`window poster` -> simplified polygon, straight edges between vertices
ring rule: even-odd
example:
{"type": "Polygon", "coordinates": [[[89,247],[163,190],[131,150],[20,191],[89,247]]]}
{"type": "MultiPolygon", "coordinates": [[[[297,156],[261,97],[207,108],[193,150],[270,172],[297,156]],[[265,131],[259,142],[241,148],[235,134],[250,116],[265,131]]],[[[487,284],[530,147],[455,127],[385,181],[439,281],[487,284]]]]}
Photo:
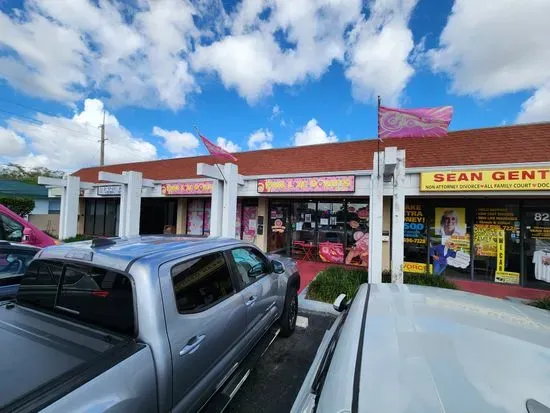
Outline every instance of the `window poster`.
{"type": "Polygon", "coordinates": [[[550,283],[550,209],[543,207],[543,208],[532,210],[528,212],[528,224],[526,227],[527,236],[531,239],[533,255],[532,261],[534,278],[539,281],[550,283]]]}
{"type": "Polygon", "coordinates": [[[430,255],[433,265],[433,271],[434,275],[442,275],[448,266],[463,269],[467,268],[470,264],[470,237],[466,230],[466,213],[465,208],[435,208],[435,221],[436,225],[435,232],[435,237],[431,239],[430,251],[430,255]]]}
{"type": "Polygon", "coordinates": [[[404,242],[407,244],[416,244],[425,245],[427,242],[425,232],[425,218],[421,204],[406,204],[405,209],[404,242]]]}
{"type": "Polygon", "coordinates": [[[501,207],[481,207],[476,209],[474,228],[474,251],[476,259],[492,260],[496,265],[495,278],[495,282],[519,284],[520,278],[519,272],[506,271],[506,246],[507,242],[514,242],[519,243],[520,235],[520,222],[513,210],[501,207]]]}

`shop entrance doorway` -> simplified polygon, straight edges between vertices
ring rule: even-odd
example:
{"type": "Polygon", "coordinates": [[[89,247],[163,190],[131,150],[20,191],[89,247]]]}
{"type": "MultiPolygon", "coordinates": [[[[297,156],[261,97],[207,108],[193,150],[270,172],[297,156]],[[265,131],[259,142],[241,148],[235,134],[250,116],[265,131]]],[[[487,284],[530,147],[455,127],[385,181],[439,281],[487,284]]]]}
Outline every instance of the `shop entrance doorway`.
{"type": "Polygon", "coordinates": [[[272,201],[269,206],[268,227],[268,251],[275,253],[290,254],[290,235],[291,231],[290,222],[290,202],[286,201],[281,202],[279,201],[272,201]]]}
{"type": "Polygon", "coordinates": [[[142,198],[140,224],[140,234],[176,234],[177,209],[177,199],[142,198]]]}

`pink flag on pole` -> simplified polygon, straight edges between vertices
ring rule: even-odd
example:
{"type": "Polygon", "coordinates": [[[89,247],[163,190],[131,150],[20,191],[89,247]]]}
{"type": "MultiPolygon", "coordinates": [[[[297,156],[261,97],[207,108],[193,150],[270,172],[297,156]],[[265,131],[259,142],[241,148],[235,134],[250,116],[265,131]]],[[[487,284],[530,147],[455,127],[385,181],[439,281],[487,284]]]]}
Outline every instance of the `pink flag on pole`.
{"type": "Polygon", "coordinates": [[[439,137],[446,136],[448,132],[448,128],[453,114],[453,108],[450,106],[432,108],[404,109],[388,108],[380,106],[378,113],[378,139],[391,138],[420,137],[439,137]]]}
{"type": "Polygon", "coordinates": [[[206,147],[209,153],[215,157],[224,160],[237,161],[237,158],[233,156],[233,155],[222,148],[216,145],[209,140],[205,137],[199,134],[200,137],[202,141],[206,147]]]}

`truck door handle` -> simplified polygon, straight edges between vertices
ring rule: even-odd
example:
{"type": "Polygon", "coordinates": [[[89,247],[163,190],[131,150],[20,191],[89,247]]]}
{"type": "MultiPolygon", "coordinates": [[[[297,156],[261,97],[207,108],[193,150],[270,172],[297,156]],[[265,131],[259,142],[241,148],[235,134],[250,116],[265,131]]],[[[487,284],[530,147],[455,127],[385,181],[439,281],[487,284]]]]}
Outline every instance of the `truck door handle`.
{"type": "Polygon", "coordinates": [[[247,305],[245,306],[250,306],[254,304],[256,302],[257,298],[256,296],[251,296],[245,304],[247,305]]]}
{"type": "Polygon", "coordinates": [[[180,350],[179,355],[181,356],[194,353],[200,346],[200,345],[205,338],[207,336],[203,335],[199,335],[201,336],[195,336],[188,341],[187,345],[186,345],[180,350]]]}

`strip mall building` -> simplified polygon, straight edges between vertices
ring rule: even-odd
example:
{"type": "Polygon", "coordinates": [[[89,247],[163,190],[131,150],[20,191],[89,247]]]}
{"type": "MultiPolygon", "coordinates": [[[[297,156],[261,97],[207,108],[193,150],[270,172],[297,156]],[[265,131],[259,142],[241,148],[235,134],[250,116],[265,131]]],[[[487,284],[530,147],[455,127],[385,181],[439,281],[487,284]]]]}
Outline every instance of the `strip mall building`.
{"type": "MultiPolygon", "coordinates": [[[[405,222],[403,227],[405,272],[429,272],[467,279],[516,284],[537,288],[550,288],[550,124],[533,124],[452,132],[445,138],[388,139],[381,146],[406,150],[406,163],[404,180],[405,202],[405,222]]],[[[236,237],[252,241],[264,251],[302,254],[311,259],[360,265],[367,265],[371,179],[373,172],[373,155],[377,150],[376,139],[349,142],[237,153],[239,173],[244,176],[244,184],[238,188],[236,237]]],[[[197,163],[214,163],[212,156],[202,156],[81,169],[75,173],[84,182],[99,183],[96,187],[81,192],[78,232],[91,235],[117,235],[118,229],[119,187],[97,181],[99,171],[118,173],[135,170],[154,182],[153,187],[142,189],[140,229],[141,234],[172,233],[205,236],[209,235],[211,180],[197,176],[197,163]]],[[[383,267],[389,268],[392,237],[391,227],[393,179],[384,181],[383,224],[383,267]]]]}

